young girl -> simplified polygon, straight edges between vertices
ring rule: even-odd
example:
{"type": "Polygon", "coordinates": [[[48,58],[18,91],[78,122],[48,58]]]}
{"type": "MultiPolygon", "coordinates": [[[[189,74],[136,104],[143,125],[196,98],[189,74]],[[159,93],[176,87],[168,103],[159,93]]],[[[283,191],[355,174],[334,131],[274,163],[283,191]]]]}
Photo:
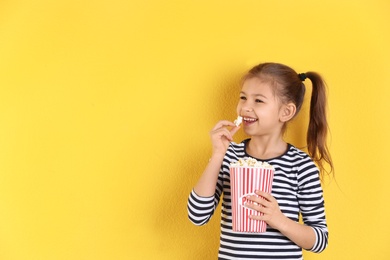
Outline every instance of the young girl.
{"type": "Polygon", "coordinates": [[[212,144],[212,155],[208,164],[188,199],[188,217],[196,225],[202,225],[208,222],[215,210],[223,193],[222,206],[220,244],[218,259],[302,259],[302,249],[318,253],[324,250],[328,243],[328,233],[325,215],[323,194],[320,181],[320,174],[333,171],[333,166],[326,142],[328,127],[326,117],[326,98],[325,83],[318,73],[312,72],[298,74],[288,66],[276,63],[263,63],[254,67],[244,77],[236,112],[243,118],[242,124],[244,132],[251,137],[239,143],[232,142],[232,137],[240,127],[229,121],[224,120],[217,123],[210,133],[212,144]],[[272,194],[256,191],[259,196],[250,196],[247,206],[265,214],[261,216],[251,216],[251,218],[265,221],[267,225],[266,233],[251,233],[233,232],[232,225],[230,179],[229,164],[247,156],[270,163],[275,169],[272,194]],[[310,109],[310,118],[307,136],[308,155],[282,139],[287,123],[295,117],[301,108],[304,99],[305,89],[303,82],[307,77],[312,83],[312,91],[310,109]],[[304,224],[298,223],[300,214],[304,224]]]}

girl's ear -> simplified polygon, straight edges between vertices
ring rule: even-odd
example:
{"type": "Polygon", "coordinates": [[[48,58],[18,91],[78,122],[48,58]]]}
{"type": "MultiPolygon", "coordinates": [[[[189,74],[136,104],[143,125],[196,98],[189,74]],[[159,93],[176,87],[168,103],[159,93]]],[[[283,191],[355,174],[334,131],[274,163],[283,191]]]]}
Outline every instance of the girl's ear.
{"type": "Polygon", "coordinates": [[[289,103],[287,104],[282,106],[281,110],[280,111],[280,121],[283,122],[287,122],[293,118],[296,112],[296,108],[295,104],[291,103],[289,103]]]}

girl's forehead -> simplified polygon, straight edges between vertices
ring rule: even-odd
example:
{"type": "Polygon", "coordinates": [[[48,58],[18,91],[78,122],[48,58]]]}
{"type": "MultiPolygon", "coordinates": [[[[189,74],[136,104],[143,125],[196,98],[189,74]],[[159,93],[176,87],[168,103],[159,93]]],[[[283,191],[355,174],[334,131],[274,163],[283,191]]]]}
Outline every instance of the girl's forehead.
{"type": "Polygon", "coordinates": [[[269,81],[264,80],[257,78],[251,78],[246,80],[245,80],[241,88],[242,92],[248,92],[246,91],[253,92],[267,92],[272,93],[272,83],[269,81]]]}

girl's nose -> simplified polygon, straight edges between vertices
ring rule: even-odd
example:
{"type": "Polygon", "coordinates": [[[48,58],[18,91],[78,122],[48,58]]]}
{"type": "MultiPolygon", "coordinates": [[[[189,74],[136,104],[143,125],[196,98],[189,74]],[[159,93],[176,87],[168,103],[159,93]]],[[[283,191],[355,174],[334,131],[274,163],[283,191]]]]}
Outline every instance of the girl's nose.
{"type": "Polygon", "coordinates": [[[249,107],[245,107],[242,109],[246,112],[252,112],[253,110],[253,109],[249,107]]]}

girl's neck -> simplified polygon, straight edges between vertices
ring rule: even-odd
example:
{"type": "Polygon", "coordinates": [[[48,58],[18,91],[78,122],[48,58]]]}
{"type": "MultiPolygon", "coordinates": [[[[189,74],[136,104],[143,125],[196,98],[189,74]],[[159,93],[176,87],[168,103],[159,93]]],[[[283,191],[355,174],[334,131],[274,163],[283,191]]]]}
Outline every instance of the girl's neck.
{"type": "Polygon", "coordinates": [[[271,159],[277,157],[278,157],[284,154],[288,148],[288,144],[281,138],[279,138],[275,140],[269,139],[262,137],[252,137],[248,143],[246,147],[246,153],[252,157],[264,160],[271,159]]]}

